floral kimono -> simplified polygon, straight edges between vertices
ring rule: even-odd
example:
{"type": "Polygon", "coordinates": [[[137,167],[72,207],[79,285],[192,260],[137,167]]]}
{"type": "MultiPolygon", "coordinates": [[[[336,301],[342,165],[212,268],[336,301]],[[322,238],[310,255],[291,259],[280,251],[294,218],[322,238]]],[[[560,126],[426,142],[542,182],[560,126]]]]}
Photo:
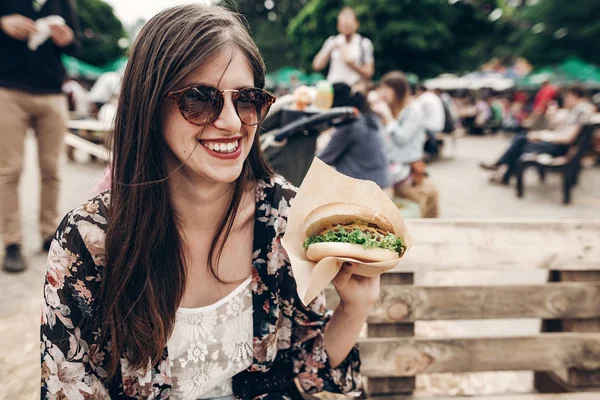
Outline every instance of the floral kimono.
{"type": "MultiPolygon", "coordinates": [[[[98,347],[100,328],[96,300],[105,263],[104,250],[107,211],[110,206],[110,191],[105,191],[67,215],[58,228],[48,256],[44,289],[44,301],[41,325],[42,399],[81,399],[90,400],[111,398],[152,399],[168,399],[172,389],[172,381],[168,348],[164,348],[162,360],[147,371],[132,369],[123,354],[116,376],[107,382],[105,367],[109,356],[106,351],[90,352],[98,347]]],[[[252,270],[253,342],[253,363],[248,369],[233,377],[232,384],[234,396],[244,399],[260,399],[272,393],[285,392],[296,377],[305,391],[311,393],[322,391],[356,394],[360,387],[360,364],[358,348],[354,347],[346,359],[336,368],[331,368],[324,346],[324,328],[331,314],[326,308],[323,294],[306,307],[300,302],[288,257],[280,242],[285,232],[288,210],[296,189],[279,176],[266,181],[259,181],[256,188],[256,202],[252,270]]]]}

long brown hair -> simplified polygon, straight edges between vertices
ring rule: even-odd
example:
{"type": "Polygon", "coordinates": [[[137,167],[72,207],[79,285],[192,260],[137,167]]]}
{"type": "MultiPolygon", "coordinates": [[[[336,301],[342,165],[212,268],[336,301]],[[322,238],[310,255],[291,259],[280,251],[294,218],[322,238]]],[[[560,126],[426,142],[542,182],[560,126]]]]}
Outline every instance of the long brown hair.
{"type": "Polygon", "coordinates": [[[402,110],[406,105],[411,94],[411,87],[404,73],[400,71],[392,71],[385,74],[381,79],[380,84],[385,85],[391,88],[395,95],[395,100],[392,105],[393,111],[398,112],[402,110]]]}
{"type": "MultiPolygon", "coordinates": [[[[120,357],[126,356],[134,368],[146,368],[150,359],[153,366],[159,362],[174,325],[175,315],[183,294],[186,280],[185,261],[185,242],[179,230],[177,217],[170,203],[167,184],[166,147],[161,133],[159,117],[169,92],[177,88],[185,78],[214,59],[224,48],[233,47],[244,54],[253,71],[255,87],[263,87],[265,82],[265,66],[259,51],[253,42],[240,16],[220,6],[187,5],[168,9],[158,14],[145,25],[133,46],[123,78],[114,131],[111,198],[106,234],[106,267],[103,275],[99,303],[102,330],[99,348],[109,350],[107,372],[110,379],[117,373],[120,357]]],[[[217,277],[216,268],[225,242],[231,230],[244,191],[251,182],[273,175],[260,150],[258,134],[244,165],[241,175],[235,183],[228,207],[213,238],[208,258],[210,269],[217,277]]]]}

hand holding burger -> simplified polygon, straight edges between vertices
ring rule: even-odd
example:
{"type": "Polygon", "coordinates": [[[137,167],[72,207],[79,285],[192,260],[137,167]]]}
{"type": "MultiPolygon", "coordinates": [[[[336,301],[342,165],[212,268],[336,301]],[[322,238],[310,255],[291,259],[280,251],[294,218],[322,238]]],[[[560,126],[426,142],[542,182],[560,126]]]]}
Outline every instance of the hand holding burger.
{"type": "Polygon", "coordinates": [[[317,262],[326,257],[345,257],[367,262],[391,261],[399,258],[404,254],[406,247],[402,238],[396,236],[394,228],[387,218],[375,211],[359,205],[342,203],[325,204],[313,210],[305,219],[305,242],[306,256],[310,261],[317,262]]]}
{"type": "Polygon", "coordinates": [[[355,259],[357,263],[345,262],[333,283],[340,297],[342,308],[358,314],[366,314],[379,297],[380,276],[370,277],[356,275],[357,266],[361,262],[369,262],[392,261],[400,258],[406,250],[406,246],[402,238],[397,236],[394,228],[388,219],[376,211],[359,205],[347,203],[331,203],[319,207],[310,212],[307,216],[304,223],[305,239],[303,246],[306,251],[306,259],[317,263],[326,257],[339,257],[355,259]]]}

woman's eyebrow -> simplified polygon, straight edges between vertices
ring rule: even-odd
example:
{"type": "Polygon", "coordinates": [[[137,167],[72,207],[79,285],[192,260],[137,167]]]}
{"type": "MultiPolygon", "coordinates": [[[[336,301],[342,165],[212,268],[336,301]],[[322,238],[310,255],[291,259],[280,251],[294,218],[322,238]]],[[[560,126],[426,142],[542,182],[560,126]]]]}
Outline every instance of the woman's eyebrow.
{"type": "Polygon", "coordinates": [[[247,88],[254,87],[253,83],[245,85],[237,85],[233,87],[222,87],[225,85],[220,85],[221,87],[220,88],[213,84],[205,82],[193,81],[195,82],[189,82],[182,86],[182,88],[184,88],[196,86],[207,86],[216,87],[221,90],[241,90],[247,88]]]}

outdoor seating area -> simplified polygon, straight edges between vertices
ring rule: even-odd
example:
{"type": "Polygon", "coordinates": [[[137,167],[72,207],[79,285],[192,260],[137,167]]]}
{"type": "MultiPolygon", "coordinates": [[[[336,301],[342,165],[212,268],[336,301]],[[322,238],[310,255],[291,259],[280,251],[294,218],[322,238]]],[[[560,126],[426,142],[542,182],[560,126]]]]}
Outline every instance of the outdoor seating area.
{"type": "Polygon", "coordinates": [[[442,0],[420,1],[378,0],[0,0],[0,400],[600,400],[600,54],[598,50],[600,0],[442,0]]]}

